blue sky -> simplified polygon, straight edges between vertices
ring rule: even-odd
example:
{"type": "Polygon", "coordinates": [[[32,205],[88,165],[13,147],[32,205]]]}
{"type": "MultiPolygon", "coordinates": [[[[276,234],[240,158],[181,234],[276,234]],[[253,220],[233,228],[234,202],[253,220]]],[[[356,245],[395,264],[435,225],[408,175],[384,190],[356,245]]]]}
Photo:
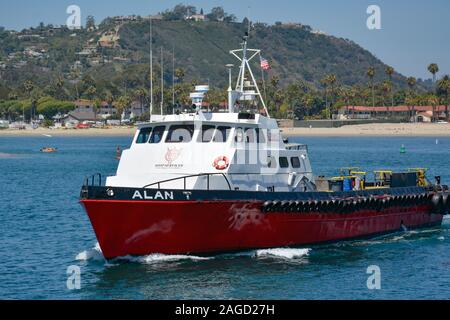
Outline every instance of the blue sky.
{"type": "Polygon", "coordinates": [[[126,14],[135,14],[146,15],[170,8],[179,3],[192,4],[207,11],[215,6],[223,6],[227,12],[234,13],[240,20],[248,14],[253,21],[272,23],[276,21],[304,23],[329,34],[350,39],[372,52],[379,58],[405,75],[426,78],[430,77],[426,65],[435,61],[440,67],[440,75],[450,74],[450,1],[446,0],[324,0],[278,0],[274,1],[258,0],[192,0],[188,1],[178,0],[69,0],[42,0],[38,1],[22,0],[0,0],[0,26],[18,30],[31,26],[36,26],[42,21],[46,23],[63,24],[67,18],[66,9],[68,5],[75,4],[81,7],[83,22],[87,15],[94,15],[98,21],[108,16],[126,14]],[[382,29],[370,31],[366,26],[367,15],[366,10],[372,3],[381,7],[382,29]]]}

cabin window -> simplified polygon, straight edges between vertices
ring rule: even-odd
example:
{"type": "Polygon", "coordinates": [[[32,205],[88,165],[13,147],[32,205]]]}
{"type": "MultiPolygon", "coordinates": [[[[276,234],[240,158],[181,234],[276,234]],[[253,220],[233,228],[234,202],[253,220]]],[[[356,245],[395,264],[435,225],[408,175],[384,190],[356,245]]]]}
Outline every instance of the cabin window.
{"type": "Polygon", "coordinates": [[[152,130],[152,128],[150,127],[146,128],[142,128],[139,133],[138,137],[136,141],[137,144],[142,144],[147,143],[150,137],[152,130]]]}
{"type": "Polygon", "coordinates": [[[219,126],[216,131],[213,142],[218,143],[224,143],[228,141],[228,138],[230,134],[231,128],[232,127],[223,126],[219,126]]]}
{"type": "Polygon", "coordinates": [[[292,157],[291,159],[291,163],[293,168],[300,168],[301,166],[301,165],[299,157],[292,157]]]}
{"type": "Polygon", "coordinates": [[[236,128],[235,137],[235,142],[238,143],[243,143],[244,141],[244,132],[242,128],[236,128]]]}
{"type": "Polygon", "coordinates": [[[251,128],[247,128],[245,131],[245,142],[248,143],[255,143],[256,141],[256,137],[255,130],[251,128]]]}
{"type": "Polygon", "coordinates": [[[287,157],[280,157],[279,159],[280,167],[283,168],[287,168],[289,167],[289,163],[287,157]]]}
{"type": "Polygon", "coordinates": [[[201,130],[201,134],[199,135],[198,142],[208,143],[211,142],[214,136],[216,126],[207,125],[203,125],[201,130]]]}
{"type": "Polygon", "coordinates": [[[264,133],[264,129],[261,129],[257,128],[256,131],[257,142],[258,144],[262,144],[266,143],[266,141],[264,133]]]}
{"type": "Polygon", "coordinates": [[[155,127],[152,133],[150,138],[149,143],[153,144],[157,144],[161,142],[162,138],[163,138],[164,132],[166,128],[165,126],[157,126],[159,127],[155,127]]]}
{"type": "Polygon", "coordinates": [[[192,141],[192,139],[194,131],[194,125],[174,125],[170,127],[166,141],[166,143],[188,143],[192,141]]]}

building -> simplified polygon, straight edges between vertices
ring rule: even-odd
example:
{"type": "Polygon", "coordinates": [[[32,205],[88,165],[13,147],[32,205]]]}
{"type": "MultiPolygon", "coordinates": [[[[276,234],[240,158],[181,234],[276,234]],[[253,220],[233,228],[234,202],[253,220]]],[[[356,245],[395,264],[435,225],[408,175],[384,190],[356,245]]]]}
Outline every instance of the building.
{"type": "MultiPolygon", "coordinates": [[[[97,121],[107,119],[117,114],[117,110],[113,101],[112,105],[105,101],[101,102],[100,107],[95,107],[95,102],[88,100],[77,100],[74,104],[76,109],[72,113],[81,114],[89,113],[91,114],[95,114],[98,116],[93,118],[97,121]]],[[[93,121],[92,119],[88,121],[93,121]]]]}
{"type": "Polygon", "coordinates": [[[192,15],[191,15],[187,17],[186,16],[186,20],[195,21],[197,22],[202,21],[206,21],[206,16],[203,14],[194,14],[192,15]]]}
{"type": "Polygon", "coordinates": [[[379,119],[419,122],[427,122],[427,118],[431,116],[430,123],[434,117],[435,120],[447,120],[450,109],[445,106],[421,106],[395,106],[391,107],[385,106],[381,107],[377,106],[376,107],[362,106],[347,106],[339,108],[338,119],[344,120],[345,119],[379,119]]]}

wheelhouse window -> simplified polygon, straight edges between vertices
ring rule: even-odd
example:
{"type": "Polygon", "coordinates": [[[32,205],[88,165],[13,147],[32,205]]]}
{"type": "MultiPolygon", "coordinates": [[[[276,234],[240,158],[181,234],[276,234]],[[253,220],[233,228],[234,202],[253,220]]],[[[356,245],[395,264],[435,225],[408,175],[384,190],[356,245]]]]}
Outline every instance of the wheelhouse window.
{"type": "Polygon", "coordinates": [[[283,168],[287,168],[289,167],[289,163],[287,157],[280,157],[279,159],[280,167],[283,168]]]}
{"type": "Polygon", "coordinates": [[[216,127],[211,125],[204,125],[201,130],[201,134],[199,135],[198,142],[206,143],[210,143],[213,140],[216,127]]]}
{"type": "Polygon", "coordinates": [[[167,143],[188,143],[192,141],[192,139],[194,132],[194,125],[174,125],[170,127],[167,137],[166,142],[167,143]]]}
{"type": "Polygon", "coordinates": [[[143,144],[148,142],[152,131],[152,128],[150,127],[146,128],[142,128],[140,131],[136,141],[137,144],[143,144]]]}
{"type": "Polygon", "coordinates": [[[247,128],[245,131],[245,142],[248,143],[255,143],[256,141],[256,137],[255,130],[251,128],[247,128]]]}
{"type": "Polygon", "coordinates": [[[157,144],[161,142],[166,128],[165,126],[158,126],[154,128],[150,138],[149,143],[153,144],[157,144]]]}
{"type": "Polygon", "coordinates": [[[227,142],[231,131],[231,127],[227,126],[219,126],[216,131],[215,135],[214,136],[213,142],[218,143],[225,143],[227,142]]]}
{"type": "Polygon", "coordinates": [[[256,132],[257,142],[258,144],[262,144],[266,143],[266,139],[264,133],[264,129],[262,129],[256,128],[256,132]]]}
{"type": "Polygon", "coordinates": [[[301,163],[299,157],[292,157],[291,160],[291,164],[293,168],[299,168],[301,167],[301,163]]]}
{"type": "Polygon", "coordinates": [[[235,142],[238,143],[243,143],[244,141],[244,130],[241,128],[236,128],[235,135],[235,142]]]}

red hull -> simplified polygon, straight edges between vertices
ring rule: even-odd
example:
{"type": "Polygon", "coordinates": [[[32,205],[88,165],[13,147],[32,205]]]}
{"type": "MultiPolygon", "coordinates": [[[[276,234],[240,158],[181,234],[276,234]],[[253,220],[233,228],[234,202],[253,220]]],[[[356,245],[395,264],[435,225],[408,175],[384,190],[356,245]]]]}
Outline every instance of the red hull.
{"type": "Polygon", "coordinates": [[[443,214],[430,214],[430,206],[420,205],[408,207],[393,207],[380,212],[373,210],[365,210],[350,214],[320,213],[261,213],[261,202],[238,201],[204,201],[200,202],[178,201],[138,201],[82,200],[92,224],[104,255],[108,259],[129,255],[145,255],[154,253],[171,254],[202,254],[262,248],[268,248],[305,245],[363,237],[401,230],[402,224],[409,228],[415,228],[442,224],[443,214]]]}

